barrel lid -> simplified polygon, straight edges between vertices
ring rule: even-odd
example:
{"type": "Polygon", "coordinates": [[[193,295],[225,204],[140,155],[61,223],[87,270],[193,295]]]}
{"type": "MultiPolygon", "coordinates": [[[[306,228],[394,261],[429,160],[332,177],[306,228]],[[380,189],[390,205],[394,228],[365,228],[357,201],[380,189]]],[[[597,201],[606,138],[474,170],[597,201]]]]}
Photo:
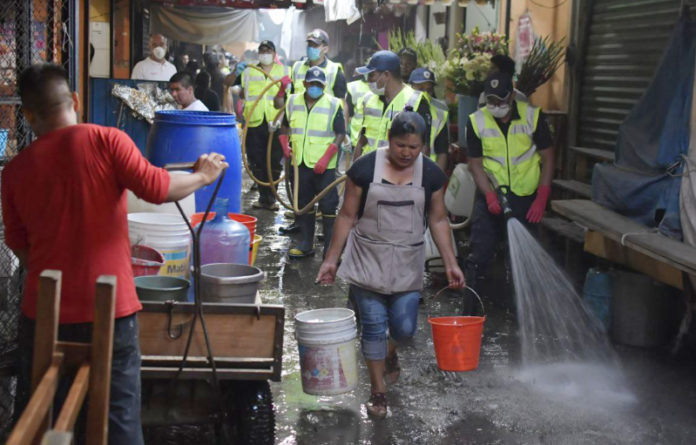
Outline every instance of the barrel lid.
{"type": "Polygon", "coordinates": [[[172,214],[143,212],[128,213],[128,221],[130,222],[144,224],[151,224],[159,226],[182,226],[187,227],[186,223],[181,216],[172,214]]]}
{"type": "Polygon", "coordinates": [[[166,123],[173,123],[185,125],[216,126],[232,126],[236,125],[236,120],[233,114],[218,112],[192,111],[177,110],[163,110],[155,112],[155,123],[159,122],[166,123]]]}

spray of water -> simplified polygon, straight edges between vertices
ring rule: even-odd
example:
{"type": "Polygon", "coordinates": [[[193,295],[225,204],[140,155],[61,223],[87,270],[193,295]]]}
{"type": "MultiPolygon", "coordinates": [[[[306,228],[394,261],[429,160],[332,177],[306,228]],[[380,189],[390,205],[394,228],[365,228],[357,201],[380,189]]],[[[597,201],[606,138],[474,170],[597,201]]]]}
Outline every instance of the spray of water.
{"type": "Polygon", "coordinates": [[[545,392],[574,398],[601,395],[624,401],[632,399],[631,393],[626,392],[616,355],[598,319],[586,309],[570,281],[552,258],[517,219],[511,218],[507,224],[511,264],[521,340],[522,364],[521,379],[536,384],[545,392]]]}

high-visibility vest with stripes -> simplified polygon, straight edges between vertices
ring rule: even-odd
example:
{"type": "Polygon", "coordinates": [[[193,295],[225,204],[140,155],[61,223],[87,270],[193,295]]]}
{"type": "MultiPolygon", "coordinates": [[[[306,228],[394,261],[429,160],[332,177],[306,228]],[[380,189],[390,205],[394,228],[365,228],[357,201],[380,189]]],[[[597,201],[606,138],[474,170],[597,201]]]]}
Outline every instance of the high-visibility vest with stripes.
{"type": "MultiPolygon", "coordinates": [[[[435,141],[442,130],[448,131],[447,125],[449,118],[449,110],[447,104],[443,101],[434,98],[430,98],[430,110],[432,121],[431,121],[430,144],[430,151],[431,149],[430,158],[436,161],[437,155],[434,150],[435,145],[435,141]]],[[[449,136],[448,141],[449,143],[449,136]]]]}
{"type": "MultiPolygon", "coordinates": [[[[261,93],[266,87],[272,81],[257,70],[253,68],[246,68],[242,74],[242,86],[244,90],[245,107],[244,108],[244,117],[246,122],[249,127],[256,127],[262,124],[265,116],[266,122],[271,122],[276,116],[278,112],[274,107],[273,100],[279,90],[279,86],[277,83],[268,89],[264,95],[264,99],[260,101],[254,110],[253,115],[251,113],[254,103],[261,93]]],[[[272,79],[279,79],[288,75],[289,71],[287,66],[274,63],[269,75],[272,79]]]]}
{"type": "Polygon", "coordinates": [[[483,166],[486,171],[494,176],[499,185],[507,186],[513,194],[520,196],[530,196],[537,190],[540,178],[541,165],[541,159],[533,139],[533,135],[537,127],[540,112],[539,108],[520,102],[515,102],[520,117],[511,121],[506,140],[494,118],[485,107],[471,114],[470,118],[475,134],[481,140],[483,151],[483,166]]]}
{"type": "Polygon", "coordinates": [[[363,117],[362,114],[362,109],[358,109],[358,104],[364,95],[370,92],[369,84],[361,79],[359,80],[353,81],[347,84],[347,90],[351,97],[354,113],[350,123],[350,136],[353,146],[357,145],[363,117]]]}
{"type": "Polygon", "coordinates": [[[362,154],[366,154],[379,148],[384,148],[388,147],[388,134],[393,118],[407,106],[411,106],[415,112],[419,107],[421,101],[423,97],[422,93],[413,89],[409,85],[404,85],[402,89],[386,107],[380,97],[371,92],[366,94],[360,104],[361,111],[363,115],[363,122],[361,126],[361,131],[364,127],[367,144],[363,147],[362,154]]]}
{"type": "MultiPolygon", "coordinates": [[[[340,100],[324,93],[308,112],[304,94],[291,94],[286,104],[286,115],[290,128],[290,140],[294,157],[299,165],[303,164],[312,169],[326,151],[329,145],[334,142],[336,135],[333,129],[333,124],[337,114],[342,105],[340,100]]],[[[337,156],[335,154],[326,168],[335,168],[337,156]]]]}
{"type": "MultiPolygon", "coordinates": [[[[293,93],[298,94],[304,93],[305,89],[304,85],[304,81],[306,74],[310,67],[309,63],[303,59],[294,63],[292,71],[293,93]]],[[[333,96],[333,90],[339,71],[343,71],[343,66],[339,63],[333,62],[330,60],[326,59],[327,65],[321,68],[325,71],[327,84],[324,89],[325,93],[333,96]]]]}

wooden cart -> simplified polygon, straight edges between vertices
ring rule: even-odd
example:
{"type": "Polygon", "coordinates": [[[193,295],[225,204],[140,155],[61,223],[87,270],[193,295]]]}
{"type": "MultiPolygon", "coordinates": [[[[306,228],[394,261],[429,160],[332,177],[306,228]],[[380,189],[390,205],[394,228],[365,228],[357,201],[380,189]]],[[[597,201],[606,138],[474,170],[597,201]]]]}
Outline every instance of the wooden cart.
{"type": "Polygon", "coordinates": [[[217,374],[222,394],[216,394],[212,367],[208,360],[202,324],[197,319],[185,365],[181,365],[196,307],[193,303],[155,302],[143,302],[144,309],[138,315],[142,360],[143,396],[143,425],[151,425],[214,423],[219,437],[223,435],[219,429],[226,428],[225,435],[234,437],[234,443],[274,444],[274,418],[269,380],[280,381],[281,375],[284,323],[284,306],[262,304],[257,296],[257,304],[203,303],[203,310],[217,374]]]}

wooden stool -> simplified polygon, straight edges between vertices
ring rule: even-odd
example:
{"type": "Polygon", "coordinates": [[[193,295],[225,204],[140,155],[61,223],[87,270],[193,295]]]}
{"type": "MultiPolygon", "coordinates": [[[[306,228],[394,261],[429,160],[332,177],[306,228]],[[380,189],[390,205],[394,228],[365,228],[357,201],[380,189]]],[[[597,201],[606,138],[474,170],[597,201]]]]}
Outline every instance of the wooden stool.
{"type": "Polygon", "coordinates": [[[45,270],[39,279],[32,376],[32,397],[8,439],[7,445],[43,444],[60,445],[72,443],[72,431],[85,398],[89,391],[86,428],[86,442],[91,445],[105,445],[107,441],[109,404],[114,325],[116,278],[112,276],[99,276],[96,285],[95,312],[91,344],[58,341],[59,308],[60,304],[61,271],[45,270]],[[74,375],[73,382],[57,420],[49,432],[53,402],[60,375],[74,375]]]}

